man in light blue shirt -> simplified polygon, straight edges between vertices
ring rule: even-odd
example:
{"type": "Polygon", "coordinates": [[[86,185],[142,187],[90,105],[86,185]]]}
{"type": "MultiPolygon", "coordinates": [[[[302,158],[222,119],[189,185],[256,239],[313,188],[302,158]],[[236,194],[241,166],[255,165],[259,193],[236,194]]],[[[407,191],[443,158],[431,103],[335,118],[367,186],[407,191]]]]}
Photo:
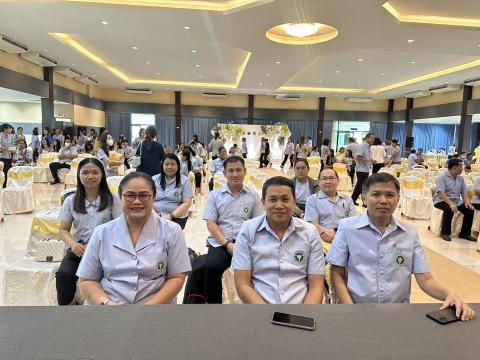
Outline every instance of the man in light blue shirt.
{"type": "Polygon", "coordinates": [[[461,159],[453,158],[447,161],[448,171],[440,175],[436,181],[436,192],[433,201],[435,207],[443,211],[443,216],[441,230],[441,238],[446,241],[451,241],[451,222],[454,214],[458,211],[462,212],[464,216],[462,227],[459,237],[469,241],[477,241],[471,234],[471,230],[475,208],[471,204],[468,194],[468,190],[464,178],[460,175],[463,170],[463,163],[461,159]]]}
{"type": "Polygon", "coordinates": [[[360,195],[362,190],[362,186],[363,182],[367,179],[372,168],[372,164],[376,164],[376,161],[371,159],[370,147],[373,143],[375,139],[375,135],[372,133],[368,133],[365,137],[364,141],[358,148],[355,154],[356,168],[357,181],[351,197],[355,205],[358,205],[357,200],[360,195]]]}
{"type": "Polygon", "coordinates": [[[442,308],[456,306],[456,314],[464,320],[468,320],[474,317],[474,311],[457,295],[443,286],[432,276],[430,268],[419,239],[417,231],[393,218],[393,213],[398,205],[400,186],[397,179],[386,173],[377,173],[368,178],[363,184],[363,195],[367,204],[367,211],[362,215],[342,220],[334,241],[327,256],[327,262],[332,264],[331,277],[336,296],[340,302],[345,304],[358,303],[410,303],[411,275],[414,274],[417,282],[423,291],[436,299],[444,301],[442,308]]]}
{"type": "Polygon", "coordinates": [[[332,169],[328,169],[321,170],[319,178],[321,191],[308,197],[306,203],[304,220],[312,223],[317,228],[322,240],[331,243],[335,236],[338,226],[338,221],[344,218],[357,215],[356,209],[351,198],[345,195],[336,193],[339,183],[339,178],[337,173],[332,169]]]}
{"type": "Polygon", "coordinates": [[[222,147],[219,148],[218,153],[218,157],[216,157],[213,161],[212,159],[211,170],[210,168],[212,177],[209,182],[209,190],[212,191],[214,186],[213,179],[214,175],[219,172],[224,172],[224,161],[227,157],[227,152],[226,148],[222,146],[222,147]]]}
{"type": "Polygon", "coordinates": [[[230,156],[224,162],[225,170],[224,174],[227,180],[227,185],[213,191],[209,194],[205,208],[203,219],[207,221],[207,227],[211,235],[207,238],[208,253],[205,268],[205,288],[208,303],[222,303],[222,274],[230,265],[238,233],[243,222],[263,214],[262,204],[258,195],[254,190],[244,186],[243,182],[246,172],[244,160],[239,156],[230,156]]]}
{"type": "Polygon", "coordinates": [[[320,304],[323,299],[324,259],[319,235],[314,226],[292,216],[295,206],[295,190],[293,182],[284,177],[279,176],[268,179],[265,183],[262,190],[262,201],[266,214],[244,222],[238,236],[232,262],[232,266],[235,271],[235,283],[238,294],[243,303],[258,304],[268,303],[273,304],[320,304]]]}
{"type": "Polygon", "coordinates": [[[415,149],[411,149],[411,152],[409,156],[408,157],[408,168],[411,169],[412,169],[413,166],[417,164],[417,158],[416,151],[415,149]]]}

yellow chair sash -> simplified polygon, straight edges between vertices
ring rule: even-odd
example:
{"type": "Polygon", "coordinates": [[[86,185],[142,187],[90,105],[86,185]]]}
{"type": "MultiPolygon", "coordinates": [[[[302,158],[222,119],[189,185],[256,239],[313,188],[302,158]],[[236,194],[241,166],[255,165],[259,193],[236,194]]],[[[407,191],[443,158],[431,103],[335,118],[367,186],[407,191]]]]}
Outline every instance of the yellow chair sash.
{"type": "Polygon", "coordinates": [[[421,181],[409,181],[404,179],[403,184],[404,188],[407,189],[423,189],[424,185],[421,181]]]}
{"type": "Polygon", "coordinates": [[[23,180],[34,177],[34,172],[33,168],[30,170],[20,172],[14,171],[9,171],[8,174],[8,178],[12,180],[23,180]]]}
{"type": "Polygon", "coordinates": [[[47,236],[53,235],[57,235],[59,234],[60,222],[59,220],[47,220],[33,217],[32,226],[31,228],[32,232],[37,232],[47,236]]]}

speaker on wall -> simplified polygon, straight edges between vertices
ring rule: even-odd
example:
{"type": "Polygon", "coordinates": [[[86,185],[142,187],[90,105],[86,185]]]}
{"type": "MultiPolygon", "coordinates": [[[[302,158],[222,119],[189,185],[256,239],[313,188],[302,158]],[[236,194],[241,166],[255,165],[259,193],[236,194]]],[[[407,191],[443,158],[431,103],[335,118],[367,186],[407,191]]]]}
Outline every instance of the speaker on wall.
{"type": "Polygon", "coordinates": [[[410,148],[410,149],[414,147],[414,137],[406,137],[405,146],[406,148],[410,148]]]}

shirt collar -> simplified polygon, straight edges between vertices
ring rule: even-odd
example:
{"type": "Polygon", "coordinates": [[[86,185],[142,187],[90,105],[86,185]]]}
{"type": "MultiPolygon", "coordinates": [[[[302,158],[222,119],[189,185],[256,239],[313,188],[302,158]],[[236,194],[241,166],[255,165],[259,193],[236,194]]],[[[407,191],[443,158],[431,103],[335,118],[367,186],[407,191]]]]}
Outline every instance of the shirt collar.
{"type": "MultiPolygon", "coordinates": [[[[228,185],[229,184],[225,185],[221,188],[220,189],[221,192],[227,192],[233,195],[228,185]]],[[[240,189],[240,193],[245,192],[243,193],[248,193],[251,191],[244,185],[243,184],[241,191],[240,189]]]]}
{"type": "MultiPolygon", "coordinates": [[[[284,234],[284,236],[282,242],[286,240],[297,228],[303,227],[303,226],[302,222],[298,219],[291,217],[290,223],[284,234]]],[[[257,232],[264,230],[268,231],[271,234],[276,238],[278,239],[277,235],[275,233],[271,228],[268,223],[268,221],[266,215],[263,215],[263,218],[261,223],[257,230],[257,232]]]]}
{"type": "MultiPolygon", "coordinates": [[[[325,198],[331,201],[332,201],[323,191],[319,191],[317,194],[318,199],[325,199],[325,198]]],[[[340,193],[336,192],[336,199],[338,202],[338,199],[346,197],[342,194],[338,194],[340,193]]]]}
{"type": "MultiPolygon", "coordinates": [[[[366,210],[363,214],[358,217],[357,223],[355,226],[356,229],[359,229],[368,226],[375,230],[377,229],[375,225],[371,222],[367,212],[366,210]]],[[[388,228],[392,228],[392,231],[398,228],[399,228],[404,231],[406,231],[405,227],[402,223],[398,221],[397,221],[392,215],[390,225],[389,223],[388,228]]]]}
{"type": "Polygon", "coordinates": [[[134,248],[129,235],[128,227],[126,218],[124,214],[119,217],[120,226],[115,227],[113,245],[126,251],[132,254],[135,254],[140,251],[144,248],[155,243],[157,235],[156,232],[155,216],[152,212],[144,225],[139,239],[135,248],[134,248]]]}
{"type": "Polygon", "coordinates": [[[99,194],[93,203],[90,203],[85,197],[85,207],[87,207],[91,205],[96,206],[94,207],[98,207],[100,205],[101,199],[100,195],[99,194]]]}

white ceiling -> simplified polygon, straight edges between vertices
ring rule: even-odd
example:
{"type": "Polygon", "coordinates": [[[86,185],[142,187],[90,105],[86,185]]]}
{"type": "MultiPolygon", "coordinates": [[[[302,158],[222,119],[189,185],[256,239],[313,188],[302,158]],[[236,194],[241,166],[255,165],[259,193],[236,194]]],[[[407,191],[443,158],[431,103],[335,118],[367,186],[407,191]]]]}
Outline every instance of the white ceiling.
{"type": "MultiPolygon", "coordinates": [[[[249,52],[251,57],[237,89],[230,92],[251,93],[274,93],[280,86],[369,89],[379,88],[449,67],[480,59],[480,29],[400,23],[381,6],[386,0],[277,0],[227,14],[205,11],[53,1],[0,1],[0,32],[26,44],[33,50],[40,51],[55,59],[62,65],[73,66],[85,74],[96,78],[102,86],[122,88],[128,85],[123,81],[66,45],[51,37],[48,33],[68,33],[78,42],[131,78],[196,82],[235,83],[238,69],[249,52]],[[316,21],[334,26],[339,32],[338,38],[325,43],[306,46],[290,46],[271,42],[264,35],[268,29],[282,23],[295,21],[316,21]],[[100,21],[109,21],[107,26],[100,21]]],[[[449,0],[391,0],[392,4],[403,11],[463,17],[480,16],[480,0],[453,1],[449,0]]],[[[479,67],[374,95],[378,98],[400,97],[409,92],[447,83],[462,84],[464,80],[480,76],[479,67]]],[[[305,96],[333,96],[335,92],[313,92],[305,96]]],[[[181,86],[175,86],[179,90],[202,90],[181,86]]],[[[169,86],[145,85],[155,89],[164,89],[169,86]]]]}

